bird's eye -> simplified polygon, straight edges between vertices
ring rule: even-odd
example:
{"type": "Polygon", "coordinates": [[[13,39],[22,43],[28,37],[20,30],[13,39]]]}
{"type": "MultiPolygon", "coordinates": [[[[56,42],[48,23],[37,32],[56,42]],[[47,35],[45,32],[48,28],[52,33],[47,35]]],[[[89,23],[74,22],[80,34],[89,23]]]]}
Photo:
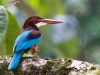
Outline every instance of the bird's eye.
{"type": "Polygon", "coordinates": [[[36,17],[36,19],[40,19],[40,17],[36,17]]]}

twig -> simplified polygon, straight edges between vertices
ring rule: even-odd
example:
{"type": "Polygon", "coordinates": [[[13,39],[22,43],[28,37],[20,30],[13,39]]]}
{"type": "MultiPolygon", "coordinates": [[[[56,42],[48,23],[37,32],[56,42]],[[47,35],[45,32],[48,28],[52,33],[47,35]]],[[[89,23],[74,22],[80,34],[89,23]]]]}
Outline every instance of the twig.
{"type": "Polygon", "coordinates": [[[10,6],[15,5],[20,3],[20,1],[16,1],[16,2],[3,6],[6,8],[10,6]]]}

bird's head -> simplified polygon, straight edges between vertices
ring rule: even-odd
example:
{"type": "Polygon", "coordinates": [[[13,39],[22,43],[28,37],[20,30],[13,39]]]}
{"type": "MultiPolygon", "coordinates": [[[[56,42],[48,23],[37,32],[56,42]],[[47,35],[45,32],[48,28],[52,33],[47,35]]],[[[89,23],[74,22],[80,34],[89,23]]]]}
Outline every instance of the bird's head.
{"type": "Polygon", "coordinates": [[[23,27],[24,29],[30,26],[34,28],[35,28],[39,29],[37,28],[44,25],[52,24],[54,24],[63,23],[61,21],[57,21],[43,18],[38,16],[31,16],[33,17],[29,17],[25,22],[23,27]]]}

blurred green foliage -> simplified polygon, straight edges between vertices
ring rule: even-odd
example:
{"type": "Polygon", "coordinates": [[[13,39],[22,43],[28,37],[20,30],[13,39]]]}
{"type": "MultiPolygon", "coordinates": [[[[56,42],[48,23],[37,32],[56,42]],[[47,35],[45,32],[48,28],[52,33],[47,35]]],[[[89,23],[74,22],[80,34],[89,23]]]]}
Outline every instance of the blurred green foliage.
{"type": "Polygon", "coordinates": [[[84,60],[86,61],[100,64],[100,58],[99,60],[100,54],[100,9],[99,11],[100,7],[100,0],[66,0],[66,3],[64,4],[68,4],[64,6],[66,6],[66,9],[68,9],[68,13],[73,15],[77,18],[80,23],[80,28],[81,26],[80,33],[80,49],[79,58],[80,60],[84,60]],[[74,9],[72,10],[69,9],[74,9]],[[68,5],[69,3],[69,7],[68,5]]]}
{"type": "Polygon", "coordinates": [[[48,18],[52,18],[55,14],[60,14],[64,13],[64,10],[62,9],[63,7],[62,1],[60,0],[52,0],[54,1],[50,0],[40,0],[32,1],[34,0],[27,1],[29,0],[24,0],[24,2],[28,5],[34,10],[35,10],[36,14],[40,14],[38,15],[46,17],[48,18]],[[49,15],[48,16],[48,14],[49,14],[49,15]]]}

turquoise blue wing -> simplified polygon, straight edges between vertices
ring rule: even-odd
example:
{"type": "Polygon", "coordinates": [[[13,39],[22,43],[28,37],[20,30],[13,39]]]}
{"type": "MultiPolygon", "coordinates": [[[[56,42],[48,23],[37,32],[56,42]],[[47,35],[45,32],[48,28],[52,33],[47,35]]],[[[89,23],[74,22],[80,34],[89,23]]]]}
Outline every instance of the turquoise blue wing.
{"type": "Polygon", "coordinates": [[[41,38],[41,34],[36,34],[38,35],[31,34],[33,30],[27,30],[29,31],[25,31],[20,35],[19,35],[15,42],[13,49],[13,52],[17,52],[26,50],[30,48],[30,47],[35,45],[36,44],[40,42],[42,37],[41,38]]]}

